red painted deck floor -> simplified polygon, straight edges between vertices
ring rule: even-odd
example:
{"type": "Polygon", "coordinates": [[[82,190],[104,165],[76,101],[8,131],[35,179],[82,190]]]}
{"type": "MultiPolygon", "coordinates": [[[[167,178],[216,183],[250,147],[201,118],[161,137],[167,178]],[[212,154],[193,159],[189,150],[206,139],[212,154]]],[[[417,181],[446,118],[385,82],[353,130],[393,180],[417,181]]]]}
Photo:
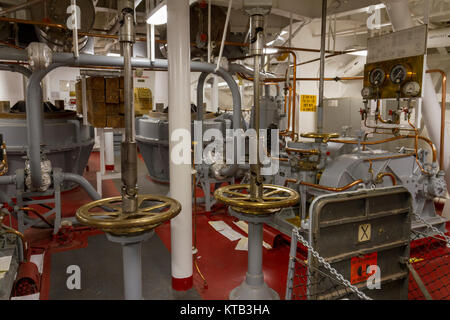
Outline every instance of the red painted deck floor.
{"type": "MultiPolygon", "coordinates": [[[[247,267],[247,252],[234,250],[238,241],[231,242],[210,226],[208,220],[223,220],[235,230],[245,235],[243,231],[233,224],[234,218],[227,214],[223,208],[213,215],[206,215],[202,213],[197,216],[197,246],[198,250],[197,259],[198,266],[207,281],[206,288],[198,272],[194,269],[194,286],[203,299],[228,299],[229,292],[244,280],[247,267]]],[[[72,234],[70,242],[63,244],[51,238],[51,231],[35,230],[27,231],[26,236],[34,252],[46,251],[41,290],[41,299],[48,299],[50,267],[50,255],[61,251],[70,250],[87,246],[87,237],[100,232],[87,228],[79,228],[72,234]]],[[[276,242],[272,250],[263,249],[263,268],[266,282],[271,287],[284,299],[286,282],[289,252],[289,243],[280,237],[274,242],[274,234],[270,232],[265,232],[265,241],[271,243],[276,242]]],[[[74,216],[77,209],[82,205],[91,201],[86,193],[80,187],[63,194],[62,199],[64,217],[74,216]]],[[[94,185],[96,180],[95,172],[99,169],[99,153],[93,152],[88,163],[90,170],[85,173],[85,177],[94,185]]],[[[168,250],[170,250],[170,223],[167,222],[156,229],[157,234],[163,242],[168,250]]],[[[104,181],[103,192],[105,197],[116,196],[120,194],[112,181],[104,181]]],[[[447,248],[441,259],[445,259],[448,268],[450,249],[447,248]]],[[[435,277],[441,281],[450,282],[449,276],[444,276],[439,274],[435,277]]],[[[436,263],[441,261],[436,259],[436,263]]]]}

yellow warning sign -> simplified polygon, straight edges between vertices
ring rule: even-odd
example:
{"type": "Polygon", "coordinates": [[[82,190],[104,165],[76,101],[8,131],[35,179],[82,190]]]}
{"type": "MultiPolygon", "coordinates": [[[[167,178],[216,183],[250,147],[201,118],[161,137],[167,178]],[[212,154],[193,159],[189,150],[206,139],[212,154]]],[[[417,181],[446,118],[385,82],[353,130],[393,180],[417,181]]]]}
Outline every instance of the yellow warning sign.
{"type": "Polygon", "coordinates": [[[315,95],[301,95],[301,100],[300,111],[305,112],[316,112],[317,104],[317,96],[315,95]]]}

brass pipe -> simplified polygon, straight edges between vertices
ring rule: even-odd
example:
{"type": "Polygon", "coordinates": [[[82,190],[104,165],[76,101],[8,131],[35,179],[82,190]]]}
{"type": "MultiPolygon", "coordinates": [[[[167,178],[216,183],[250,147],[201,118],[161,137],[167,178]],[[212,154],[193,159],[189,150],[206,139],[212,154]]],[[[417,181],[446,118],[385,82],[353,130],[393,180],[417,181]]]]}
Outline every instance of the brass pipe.
{"type": "Polygon", "coordinates": [[[364,182],[362,179],[358,179],[360,180],[356,180],[349,184],[345,186],[341,187],[336,187],[338,188],[333,187],[323,186],[318,184],[314,184],[302,181],[299,183],[302,185],[307,186],[318,189],[334,192],[340,192],[345,191],[355,186],[364,182]]]}
{"type": "Polygon", "coordinates": [[[315,155],[319,155],[320,153],[321,152],[317,149],[310,149],[312,150],[302,149],[292,148],[286,147],[285,149],[288,153],[291,152],[304,154],[315,155]]]}
{"type": "Polygon", "coordinates": [[[377,178],[378,181],[382,182],[382,180],[385,176],[389,176],[391,179],[393,186],[395,186],[397,185],[397,181],[395,175],[391,173],[387,172],[383,172],[385,173],[379,173],[376,178],[377,178]]]}
{"type": "Polygon", "coordinates": [[[445,131],[445,125],[446,103],[446,94],[447,78],[446,74],[443,70],[437,69],[430,69],[432,70],[427,70],[427,73],[440,73],[441,75],[442,98],[441,101],[441,120],[440,143],[440,157],[439,161],[440,169],[443,170],[444,168],[444,163],[445,131]]]}
{"type": "Polygon", "coordinates": [[[23,207],[18,210],[29,212],[30,212],[34,213],[40,219],[48,225],[49,227],[54,228],[53,224],[52,224],[41,214],[36,210],[30,207],[23,207]]]}

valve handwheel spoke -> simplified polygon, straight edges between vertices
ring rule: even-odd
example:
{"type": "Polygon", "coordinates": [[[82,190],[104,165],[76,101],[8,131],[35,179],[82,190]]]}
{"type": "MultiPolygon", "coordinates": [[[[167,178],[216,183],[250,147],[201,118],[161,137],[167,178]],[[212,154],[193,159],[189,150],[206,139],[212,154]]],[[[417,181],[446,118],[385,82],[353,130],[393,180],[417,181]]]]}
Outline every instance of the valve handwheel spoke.
{"type": "Polygon", "coordinates": [[[98,200],[87,204],[78,209],[76,215],[77,219],[82,223],[99,229],[106,232],[119,235],[125,235],[152,230],[162,223],[178,215],[181,210],[181,205],[175,200],[163,196],[151,195],[138,195],[138,202],[139,206],[137,211],[129,214],[122,211],[121,202],[123,198],[119,197],[98,200]],[[104,211],[109,209],[114,211],[104,211]]]}
{"type": "Polygon", "coordinates": [[[295,205],[299,200],[299,194],[293,190],[285,187],[274,185],[263,185],[263,194],[262,198],[251,198],[250,193],[250,185],[246,184],[244,185],[229,185],[216,190],[214,196],[218,201],[230,206],[235,210],[239,212],[258,215],[259,214],[264,214],[276,212],[277,210],[295,205]]]}
{"type": "Polygon", "coordinates": [[[301,134],[301,137],[305,138],[318,139],[322,139],[323,143],[327,143],[330,139],[337,138],[338,138],[341,136],[337,133],[326,133],[308,132],[310,133],[305,133],[301,134]]]}

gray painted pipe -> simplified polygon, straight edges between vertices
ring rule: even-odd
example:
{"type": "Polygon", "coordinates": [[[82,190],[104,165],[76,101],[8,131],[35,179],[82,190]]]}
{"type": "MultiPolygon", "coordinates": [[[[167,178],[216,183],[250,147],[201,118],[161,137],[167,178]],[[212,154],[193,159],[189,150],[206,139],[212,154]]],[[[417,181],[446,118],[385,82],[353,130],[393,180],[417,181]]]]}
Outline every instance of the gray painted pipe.
{"type": "MultiPolygon", "coordinates": [[[[207,72],[202,72],[198,80],[197,91],[197,120],[202,122],[203,118],[203,104],[204,84],[209,73],[207,72]]],[[[234,129],[238,129],[242,127],[241,124],[241,112],[240,110],[238,115],[235,111],[236,106],[238,106],[238,109],[241,110],[241,102],[240,92],[232,89],[233,101],[233,114],[232,121],[234,129]],[[240,95],[236,95],[237,92],[240,95]]],[[[238,170],[237,159],[237,150],[235,150],[235,164],[226,167],[220,170],[220,173],[222,176],[229,177],[233,176],[238,170]]],[[[203,133],[201,133],[200,137],[203,137],[203,133]]]]}
{"type": "Polygon", "coordinates": [[[21,73],[23,75],[28,78],[31,76],[32,72],[27,68],[23,66],[14,64],[0,64],[0,70],[15,72],[21,73]]]}
{"type": "Polygon", "coordinates": [[[0,176],[0,185],[16,184],[16,175],[6,175],[4,176],[0,176]]]}
{"type": "Polygon", "coordinates": [[[142,264],[141,260],[142,242],[137,242],[139,243],[122,244],[123,264],[124,288],[125,298],[127,300],[142,300],[142,264]]]}
{"type": "Polygon", "coordinates": [[[102,199],[101,198],[101,197],[97,192],[93,186],[83,177],[77,174],[69,173],[62,173],[62,180],[64,181],[68,181],[76,183],[80,185],[88,194],[94,201],[102,199]]]}
{"type": "MultiPolygon", "coordinates": [[[[62,66],[116,66],[120,67],[124,65],[124,61],[123,57],[113,57],[82,54],[76,59],[72,53],[53,53],[53,59],[54,64],[46,70],[35,72],[30,78],[28,86],[27,101],[32,102],[27,104],[27,115],[28,135],[30,166],[33,185],[37,186],[41,186],[40,157],[40,144],[42,137],[42,114],[41,109],[34,105],[42,103],[42,93],[40,89],[40,82],[47,73],[56,68],[62,66]]],[[[199,62],[191,62],[191,70],[198,72],[214,73],[221,77],[229,86],[232,93],[234,109],[233,116],[233,122],[234,128],[241,128],[242,111],[241,110],[241,98],[238,86],[231,75],[227,71],[222,68],[216,69],[216,65],[199,62]]],[[[152,62],[148,59],[144,58],[132,58],[131,62],[133,67],[146,68],[154,67],[164,69],[168,69],[168,61],[159,59],[152,62]]],[[[28,59],[27,53],[23,50],[5,48],[0,51],[0,59],[24,61],[28,59]]]]}
{"type": "Polygon", "coordinates": [[[204,113],[203,106],[204,84],[209,73],[203,72],[199,77],[198,81],[197,90],[197,120],[202,122],[204,113]]]}
{"type": "Polygon", "coordinates": [[[42,179],[40,159],[41,145],[43,133],[43,111],[42,104],[43,100],[42,93],[41,81],[48,73],[57,68],[65,64],[57,63],[44,70],[35,71],[29,78],[27,87],[26,108],[28,155],[30,162],[30,167],[31,179],[33,186],[38,187],[42,186],[42,179]]]}
{"type": "Polygon", "coordinates": [[[263,234],[263,223],[248,222],[248,270],[246,276],[246,281],[249,286],[261,286],[264,282],[264,278],[262,268],[262,256],[263,234]]]}

